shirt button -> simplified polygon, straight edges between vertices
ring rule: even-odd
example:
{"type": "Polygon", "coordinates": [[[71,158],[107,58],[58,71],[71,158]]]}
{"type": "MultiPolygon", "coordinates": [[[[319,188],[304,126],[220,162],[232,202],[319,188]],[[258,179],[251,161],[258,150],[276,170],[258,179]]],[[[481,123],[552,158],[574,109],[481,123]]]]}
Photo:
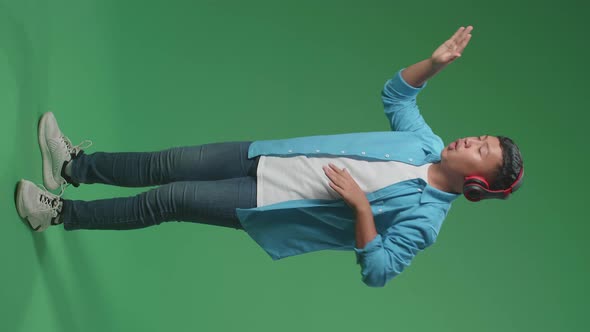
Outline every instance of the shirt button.
{"type": "Polygon", "coordinates": [[[288,152],[292,152],[292,150],[288,150],[288,152]]]}
{"type": "Polygon", "coordinates": [[[418,192],[422,192],[422,189],[417,189],[418,192]]]}
{"type": "Polygon", "coordinates": [[[380,209],[378,209],[379,212],[383,212],[382,211],[381,207],[380,209]]]}
{"type": "Polygon", "coordinates": [[[385,154],[385,157],[389,157],[389,154],[385,154]]]}
{"type": "Polygon", "coordinates": [[[360,153],[362,153],[364,156],[365,152],[364,151],[360,153]]]}
{"type": "Polygon", "coordinates": [[[344,149],[343,151],[342,149],[341,153],[345,153],[344,149]]]}
{"type": "Polygon", "coordinates": [[[316,152],[320,152],[320,150],[316,150],[316,152]]]}
{"type": "Polygon", "coordinates": [[[410,161],[413,161],[413,159],[411,158],[407,159],[410,161]]]}

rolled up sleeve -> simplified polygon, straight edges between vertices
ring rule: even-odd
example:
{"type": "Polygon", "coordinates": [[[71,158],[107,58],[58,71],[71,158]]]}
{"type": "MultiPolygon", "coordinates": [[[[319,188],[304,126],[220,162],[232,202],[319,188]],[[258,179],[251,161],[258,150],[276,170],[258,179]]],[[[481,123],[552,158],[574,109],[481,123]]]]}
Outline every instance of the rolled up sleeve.
{"type": "Polygon", "coordinates": [[[436,234],[432,228],[421,220],[414,220],[400,222],[390,227],[384,235],[379,234],[362,249],[357,248],[353,248],[357,258],[357,264],[360,264],[362,280],[365,284],[371,287],[383,287],[390,280],[402,272],[411,262],[418,253],[435,242],[436,234]]]}
{"type": "Polygon", "coordinates": [[[392,131],[411,131],[415,132],[423,130],[432,131],[426,123],[421,115],[416,102],[416,97],[419,92],[427,86],[427,81],[421,87],[413,87],[406,82],[400,74],[406,68],[403,68],[396,73],[394,77],[386,82],[381,93],[385,114],[389,121],[392,131]]]}

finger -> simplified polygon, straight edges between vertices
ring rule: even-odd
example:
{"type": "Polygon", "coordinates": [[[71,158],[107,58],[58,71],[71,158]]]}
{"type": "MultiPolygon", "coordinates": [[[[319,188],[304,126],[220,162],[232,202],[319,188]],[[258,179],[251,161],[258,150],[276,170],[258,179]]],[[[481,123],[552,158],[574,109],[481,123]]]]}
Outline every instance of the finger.
{"type": "Polygon", "coordinates": [[[461,41],[469,34],[470,34],[473,29],[473,27],[472,26],[468,26],[468,27],[464,29],[461,33],[459,37],[460,42],[461,41]]]}
{"type": "Polygon", "coordinates": [[[329,165],[329,169],[337,176],[342,177],[342,170],[333,164],[330,163],[329,165]]]}
{"type": "Polygon", "coordinates": [[[331,164],[327,165],[324,165],[323,167],[324,171],[328,173],[337,174],[336,169],[333,168],[331,164]]]}
{"type": "Polygon", "coordinates": [[[339,178],[340,184],[343,184],[352,179],[349,172],[345,169],[347,168],[342,168],[344,169],[339,169],[337,173],[336,173],[339,178]]]}
{"type": "Polygon", "coordinates": [[[458,39],[458,44],[462,44],[465,40],[470,34],[473,29],[473,27],[471,26],[469,26],[465,29],[464,29],[458,39]]]}
{"type": "Polygon", "coordinates": [[[336,173],[340,175],[343,175],[348,172],[347,171],[346,168],[340,168],[335,165],[330,163],[329,166],[330,164],[331,169],[333,169],[336,173]]]}
{"type": "Polygon", "coordinates": [[[323,166],[325,172],[328,177],[333,181],[341,181],[342,176],[329,166],[323,166]]]}
{"type": "Polygon", "coordinates": [[[470,34],[473,29],[474,28],[470,26],[464,30],[463,31],[459,37],[459,42],[463,42],[468,35],[470,35],[470,34]]]}
{"type": "Polygon", "coordinates": [[[346,178],[351,178],[350,174],[346,168],[343,168],[342,171],[342,175],[346,178]]]}
{"type": "Polygon", "coordinates": [[[473,29],[473,26],[468,26],[468,27],[462,30],[461,32],[457,37],[455,41],[456,41],[457,45],[460,45],[470,33],[473,29]]]}
{"type": "Polygon", "coordinates": [[[461,53],[464,50],[468,43],[471,38],[472,35],[468,34],[465,39],[462,41],[457,50],[457,52],[461,53]]]}
{"type": "Polygon", "coordinates": [[[335,165],[331,163],[329,163],[329,167],[335,170],[336,171],[340,171],[340,168],[339,168],[335,165]]]}
{"type": "Polygon", "coordinates": [[[464,29],[464,27],[460,27],[454,34],[454,35],[449,39],[454,40],[459,37],[461,33],[464,29]]]}
{"type": "Polygon", "coordinates": [[[340,194],[341,194],[341,192],[342,188],[341,188],[334,183],[333,182],[329,182],[330,187],[334,189],[334,190],[340,194]]]}

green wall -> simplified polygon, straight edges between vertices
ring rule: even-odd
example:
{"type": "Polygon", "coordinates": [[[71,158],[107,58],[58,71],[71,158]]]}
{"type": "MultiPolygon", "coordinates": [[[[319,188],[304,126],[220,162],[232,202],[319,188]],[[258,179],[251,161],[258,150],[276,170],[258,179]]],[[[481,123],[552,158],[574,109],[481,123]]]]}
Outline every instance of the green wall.
{"type": "MultiPolygon", "coordinates": [[[[3,150],[0,176],[2,213],[0,251],[0,331],[483,331],[586,331],[590,249],[586,241],[590,228],[582,188],[587,186],[588,60],[588,3],[580,1],[362,1],[230,1],[0,0],[0,132],[3,150]],[[174,222],[135,231],[66,231],[56,226],[43,233],[33,233],[19,219],[13,201],[14,186],[21,177],[42,184],[41,157],[36,138],[36,122],[42,113],[53,110],[64,133],[76,144],[87,138],[94,142],[87,152],[155,151],[175,146],[227,141],[275,139],[326,134],[389,130],[379,96],[384,82],[400,69],[426,58],[461,26],[474,25],[473,36],[462,57],[439,74],[417,98],[422,114],[446,144],[460,137],[488,134],[510,136],[520,146],[526,166],[525,185],[510,200],[470,203],[462,198],[455,202],[434,245],[417,256],[409,268],[384,288],[372,289],[362,284],[353,252],[321,251],[274,262],[243,232],[204,225],[174,222]]],[[[88,200],[134,195],[150,188],[121,188],[97,184],[68,188],[64,198],[88,200]]]]}

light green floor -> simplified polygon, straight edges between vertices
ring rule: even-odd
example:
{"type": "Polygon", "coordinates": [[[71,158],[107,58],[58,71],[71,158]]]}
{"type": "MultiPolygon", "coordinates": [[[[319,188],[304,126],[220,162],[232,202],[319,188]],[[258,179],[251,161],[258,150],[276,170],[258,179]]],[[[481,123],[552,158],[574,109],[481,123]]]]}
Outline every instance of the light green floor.
{"type": "MultiPolygon", "coordinates": [[[[409,331],[586,331],[589,269],[588,226],[585,204],[588,107],[587,98],[588,6],[579,1],[472,2],[409,1],[230,1],[0,0],[0,130],[3,150],[0,174],[2,213],[0,252],[0,331],[409,331]],[[462,58],[435,78],[418,98],[423,116],[445,142],[472,135],[499,134],[510,136],[521,146],[527,167],[525,184],[512,200],[471,204],[463,199],[454,204],[435,245],[422,253],[405,272],[381,290],[364,286],[353,252],[322,251],[273,262],[245,233],[203,225],[175,222],[136,231],[66,231],[56,226],[43,233],[32,233],[18,217],[13,200],[14,187],[21,177],[42,184],[41,157],[36,138],[37,120],[42,113],[53,110],[64,133],[76,144],[87,138],[95,143],[86,153],[102,151],[145,151],[222,141],[256,140],[368,131],[385,131],[389,128],[379,99],[383,83],[400,69],[425,58],[461,25],[474,25],[473,38],[462,58]]],[[[68,188],[64,198],[87,200],[133,195],[148,189],[84,185],[68,188]]]]}

